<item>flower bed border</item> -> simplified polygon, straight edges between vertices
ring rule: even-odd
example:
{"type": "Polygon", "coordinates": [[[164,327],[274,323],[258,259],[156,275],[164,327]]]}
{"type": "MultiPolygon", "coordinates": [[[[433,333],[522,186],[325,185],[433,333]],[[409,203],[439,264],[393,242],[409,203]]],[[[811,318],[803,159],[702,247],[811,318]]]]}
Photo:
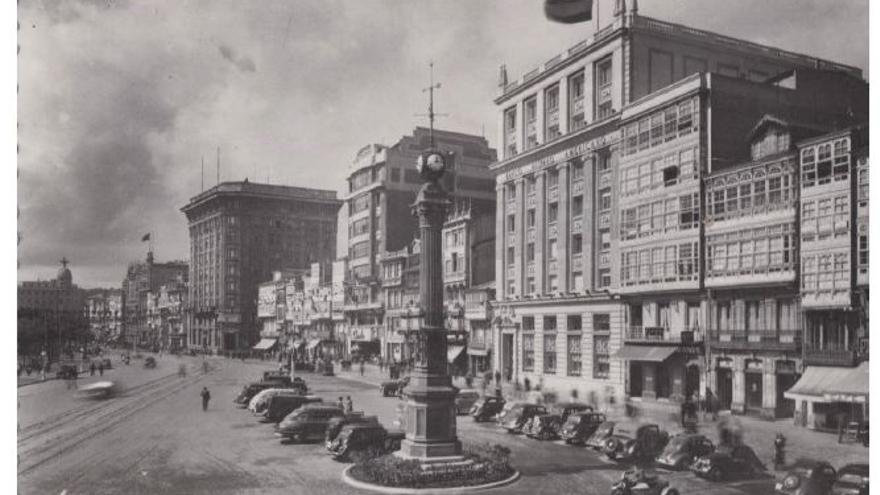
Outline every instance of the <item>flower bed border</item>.
{"type": "Polygon", "coordinates": [[[396,495],[413,493],[424,494],[444,494],[459,493],[469,491],[477,491],[495,488],[508,485],[517,481],[521,475],[519,471],[514,469],[512,475],[505,479],[483,484],[475,485],[467,485],[452,487],[420,488],[394,487],[374,484],[358,480],[349,474],[356,465],[350,465],[342,472],[342,478],[345,483],[352,487],[370,491],[396,495]]]}

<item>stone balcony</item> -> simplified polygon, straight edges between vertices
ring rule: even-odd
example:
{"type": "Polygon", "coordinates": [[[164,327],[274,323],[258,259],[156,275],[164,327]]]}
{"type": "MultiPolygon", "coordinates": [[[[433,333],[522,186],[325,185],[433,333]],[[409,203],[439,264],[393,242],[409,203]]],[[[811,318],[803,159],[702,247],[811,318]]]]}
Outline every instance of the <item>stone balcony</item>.
{"type": "Polygon", "coordinates": [[[741,350],[765,350],[788,351],[797,351],[801,348],[802,330],[798,329],[790,330],[761,329],[757,330],[750,330],[739,329],[735,330],[709,330],[709,346],[714,349],[741,350]]]}

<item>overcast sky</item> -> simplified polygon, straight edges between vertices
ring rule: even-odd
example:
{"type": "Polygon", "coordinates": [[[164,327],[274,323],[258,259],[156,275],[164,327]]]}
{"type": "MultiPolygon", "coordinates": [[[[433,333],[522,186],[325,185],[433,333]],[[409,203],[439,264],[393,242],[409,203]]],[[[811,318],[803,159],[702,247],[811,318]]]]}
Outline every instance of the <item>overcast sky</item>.
{"type": "MultiPolygon", "coordinates": [[[[71,259],[75,282],[84,287],[120,285],[127,263],[145,256],[144,232],[154,232],[156,259],[187,258],[189,239],[181,206],[201,190],[200,161],[205,157],[205,188],[216,184],[216,149],[220,146],[221,180],[249,180],[341,190],[349,163],[360,146],[373,142],[389,144],[425,121],[412,115],[424,112],[429,59],[435,61],[435,76],[444,86],[437,96],[437,110],[448,114],[439,127],[485,135],[496,146],[494,105],[499,64],[506,63],[513,79],[589,35],[590,25],[556,25],[543,19],[541,0],[255,1],[35,1],[19,2],[19,130],[20,280],[53,278],[62,255],[71,259]]],[[[868,72],[867,0],[640,0],[641,13],[854,65],[868,72]]]]}

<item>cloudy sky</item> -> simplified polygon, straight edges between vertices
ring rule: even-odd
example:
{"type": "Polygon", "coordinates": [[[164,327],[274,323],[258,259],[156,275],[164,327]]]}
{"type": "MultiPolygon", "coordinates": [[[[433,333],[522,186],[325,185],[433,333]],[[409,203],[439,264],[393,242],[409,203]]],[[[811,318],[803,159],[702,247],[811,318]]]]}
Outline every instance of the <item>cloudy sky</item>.
{"type": "MultiPolygon", "coordinates": [[[[75,281],[82,286],[118,286],[128,262],[144,257],[146,246],[139,241],[144,232],[154,232],[157,259],[186,258],[189,240],[180,207],[201,190],[200,163],[205,157],[205,187],[216,184],[216,147],[220,148],[221,180],[252,180],[340,190],[353,154],[369,142],[391,143],[423,122],[413,114],[424,112],[429,59],[435,60],[435,77],[443,83],[436,110],[451,114],[440,122],[440,127],[485,135],[496,146],[494,98],[499,64],[505,63],[514,78],[587,36],[591,25],[560,25],[544,21],[541,0],[405,0],[220,1],[32,0],[19,3],[19,137],[20,279],[51,278],[62,255],[71,258],[75,281]]],[[[859,66],[867,72],[867,0],[640,0],[641,13],[859,66]]]]}

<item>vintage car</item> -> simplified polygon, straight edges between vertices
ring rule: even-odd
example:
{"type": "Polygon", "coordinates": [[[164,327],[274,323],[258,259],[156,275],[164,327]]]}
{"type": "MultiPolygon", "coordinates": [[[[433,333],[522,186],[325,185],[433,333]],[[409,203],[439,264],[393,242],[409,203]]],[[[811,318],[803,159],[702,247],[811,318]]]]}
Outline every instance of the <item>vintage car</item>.
{"type": "Polygon", "coordinates": [[[619,461],[653,460],[663,449],[668,441],[668,433],[662,431],[657,424],[642,424],[635,427],[625,426],[618,426],[613,433],[605,442],[603,452],[609,460],[619,461]]]}
{"type": "Polygon", "coordinates": [[[378,456],[398,450],[405,435],[401,432],[388,432],[382,425],[364,424],[352,424],[344,427],[334,440],[327,442],[326,446],[329,453],[335,460],[346,461],[351,460],[359,455],[378,456]]]}
{"type": "Polygon", "coordinates": [[[113,381],[100,381],[82,387],[77,390],[76,397],[84,399],[104,399],[112,397],[118,393],[118,387],[113,381]]]}
{"type": "Polygon", "coordinates": [[[156,359],[151,356],[147,356],[144,362],[144,368],[146,368],[151,369],[156,367],[156,359]]]}
{"type": "Polygon", "coordinates": [[[552,440],[558,438],[557,432],[562,422],[562,417],[558,414],[544,414],[535,416],[527,426],[523,428],[523,433],[530,438],[542,440],[552,440]]]}
{"type": "Polygon", "coordinates": [[[396,396],[401,396],[404,388],[408,385],[409,381],[409,377],[405,377],[400,379],[387,381],[380,384],[380,391],[383,397],[396,396]]]}
{"type": "Polygon", "coordinates": [[[276,427],[276,435],[296,442],[300,442],[312,440],[324,440],[327,427],[330,420],[334,418],[343,417],[343,410],[336,405],[317,403],[313,404],[307,404],[295,410],[284,418],[276,427]]]}
{"type": "Polygon", "coordinates": [[[272,383],[260,382],[245,384],[240,392],[233,401],[236,404],[240,407],[245,408],[256,394],[263,390],[271,388],[281,388],[272,383]]]}
{"type": "Polygon", "coordinates": [[[492,418],[505,407],[505,401],[503,398],[490,396],[486,396],[478,399],[472,406],[469,414],[473,417],[475,422],[479,422],[486,421],[492,418]]]}
{"type": "Polygon", "coordinates": [[[661,479],[654,473],[645,471],[640,469],[630,469],[623,472],[620,479],[611,486],[611,495],[678,495],[678,490],[669,486],[669,482],[661,479]]]}
{"type": "Polygon", "coordinates": [[[606,417],[603,413],[591,412],[582,412],[569,415],[560,430],[559,435],[567,444],[585,444],[587,440],[597,429],[602,424],[606,422],[606,417]]]}
{"type": "Polygon", "coordinates": [[[292,396],[278,395],[270,398],[264,411],[258,415],[258,421],[268,423],[277,423],[281,421],[288,415],[303,405],[322,401],[321,397],[300,395],[292,396]]]}
{"type": "Polygon", "coordinates": [[[697,458],[690,469],[698,476],[714,481],[737,479],[750,479],[760,475],[767,470],[750,447],[743,445],[718,447],[714,453],[697,458]]]}
{"type": "Polygon", "coordinates": [[[524,426],[535,416],[548,413],[544,406],[535,404],[517,404],[501,419],[501,426],[509,433],[521,433],[524,426]]]}
{"type": "Polygon", "coordinates": [[[591,412],[594,410],[592,406],[582,403],[576,402],[564,402],[555,404],[550,408],[550,412],[561,416],[563,422],[558,426],[562,426],[571,414],[583,412],[591,412]]]}
{"type": "Polygon", "coordinates": [[[288,388],[269,388],[259,392],[248,402],[248,410],[255,414],[264,411],[268,404],[269,399],[274,396],[281,395],[303,395],[300,389],[288,388]]]}
{"type": "Polygon", "coordinates": [[[680,434],[673,437],[656,459],[657,464],[670,469],[679,470],[688,469],[696,458],[711,454],[715,449],[714,444],[702,434],[680,434]]]}
{"type": "Polygon", "coordinates": [[[837,473],[837,479],[830,490],[832,495],[869,495],[869,464],[848,464],[841,468],[837,473]]]}
{"type": "Polygon", "coordinates": [[[500,411],[493,417],[493,421],[494,421],[500,424],[504,417],[515,407],[519,405],[527,404],[527,402],[521,401],[510,401],[505,403],[500,411]]]}
{"type": "Polygon", "coordinates": [[[809,459],[799,458],[791,465],[787,467],[787,472],[783,478],[775,484],[775,493],[785,495],[827,495],[837,479],[837,472],[828,462],[809,459]]]}
{"type": "Polygon", "coordinates": [[[587,438],[585,445],[596,450],[600,450],[604,447],[607,440],[615,431],[616,423],[615,421],[606,421],[599,425],[599,426],[592,435],[587,438]]]}
{"type": "Polygon", "coordinates": [[[457,415],[466,414],[468,413],[473,405],[480,397],[479,391],[472,389],[461,389],[456,396],[455,401],[455,409],[457,415]]]}
{"type": "Polygon", "coordinates": [[[335,439],[344,426],[351,424],[380,424],[377,416],[366,416],[363,411],[349,413],[339,417],[334,417],[329,420],[325,433],[325,441],[329,442],[335,439]]]}

